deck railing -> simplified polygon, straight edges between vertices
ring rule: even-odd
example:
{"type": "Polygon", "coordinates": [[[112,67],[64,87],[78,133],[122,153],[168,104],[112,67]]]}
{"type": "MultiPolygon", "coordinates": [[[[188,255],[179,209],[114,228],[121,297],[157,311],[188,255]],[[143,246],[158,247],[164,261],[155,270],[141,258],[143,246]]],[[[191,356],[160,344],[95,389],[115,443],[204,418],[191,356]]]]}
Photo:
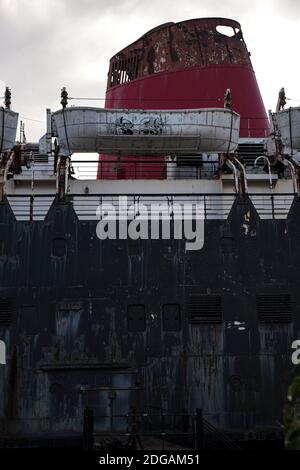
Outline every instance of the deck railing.
{"type": "Polygon", "coordinates": [[[145,193],[99,194],[88,194],[82,193],[68,194],[63,201],[57,201],[54,194],[41,194],[37,195],[27,194],[8,194],[7,199],[17,220],[22,221],[40,221],[44,220],[55,200],[59,203],[71,204],[80,220],[99,220],[98,206],[111,205],[115,208],[117,218],[124,209],[122,204],[128,207],[133,205],[137,214],[141,209],[150,211],[153,205],[159,205],[163,213],[172,219],[176,217],[178,210],[185,208],[194,210],[196,204],[201,210],[201,217],[205,220],[226,220],[235,200],[240,204],[246,204],[251,201],[261,219],[284,219],[288,216],[293,200],[298,197],[292,193],[273,193],[250,193],[244,197],[230,193],[153,193],[149,194],[145,193]]]}
{"type": "Polygon", "coordinates": [[[92,450],[97,442],[99,447],[104,446],[119,446],[134,450],[141,450],[145,448],[149,445],[149,441],[155,445],[156,450],[177,449],[192,449],[198,451],[208,448],[218,449],[241,450],[241,447],[236,443],[223,431],[217,428],[204,418],[202,409],[197,408],[194,414],[184,413],[170,413],[163,411],[157,412],[147,411],[142,413],[134,410],[127,414],[119,415],[109,415],[109,416],[98,414],[97,407],[91,407],[84,410],[83,425],[83,447],[87,450],[92,450]],[[97,423],[104,423],[109,417],[110,428],[105,430],[100,430],[97,423]],[[113,424],[119,422],[119,430],[113,424]]]}

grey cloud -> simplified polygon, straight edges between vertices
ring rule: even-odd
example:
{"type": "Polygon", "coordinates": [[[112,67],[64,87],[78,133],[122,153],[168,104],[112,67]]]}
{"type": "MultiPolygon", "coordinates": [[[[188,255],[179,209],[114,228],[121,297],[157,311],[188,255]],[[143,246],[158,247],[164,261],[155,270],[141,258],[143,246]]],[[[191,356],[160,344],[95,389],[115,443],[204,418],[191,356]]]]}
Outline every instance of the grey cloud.
{"type": "MultiPolygon", "coordinates": [[[[279,15],[299,15],[300,7],[297,0],[286,0],[284,6],[277,0],[243,2],[239,0],[201,0],[152,0],[148,2],[136,0],[0,0],[0,78],[12,87],[15,107],[24,115],[43,119],[45,107],[59,107],[59,94],[61,86],[68,86],[71,95],[104,96],[109,58],[120,49],[150,29],[167,21],[178,21],[194,17],[213,16],[226,16],[239,20],[244,28],[253,23],[261,5],[269,5],[271,11],[275,4],[279,15]],[[92,63],[97,64],[99,71],[92,80],[87,80],[82,72],[92,63]],[[132,26],[131,30],[125,27],[128,23],[132,26]],[[126,30],[126,37],[121,36],[126,30]]],[[[28,122],[29,133],[36,136],[36,125],[28,122]]]]}
{"type": "Polygon", "coordinates": [[[285,1],[277,0],[270,0],[271,5],[273,6],[274,12],[275,12],[284,17],[286,17],[292,20],[297,21],[300,17],[300,4],[299,0],[283,0],[285,1]]]}

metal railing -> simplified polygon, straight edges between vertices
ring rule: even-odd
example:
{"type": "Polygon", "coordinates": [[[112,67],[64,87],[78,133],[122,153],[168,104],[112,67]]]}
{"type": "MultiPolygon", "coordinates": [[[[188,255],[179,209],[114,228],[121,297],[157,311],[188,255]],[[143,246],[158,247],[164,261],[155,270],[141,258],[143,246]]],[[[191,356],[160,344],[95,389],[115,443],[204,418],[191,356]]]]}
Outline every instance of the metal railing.
{"type": "MultiPolygon", "coordinates": [[[[292,203],[296,195],[292,193],[250,193],[244,197],[230,193],[181,193],[177,194],[171,193],[135,194],[130,193],[116,194],[83,194],[67,194],[63,202],[72,204],[79,220],[99,220],[98,206],[109,205],[114,207],[116,218],[124,214],[131,205],[136,215],[146,211],[149,216],[154,208],[159,208],[160,214],[174,220],[185,211],[186,215],[195,213],[196,207],[198,212],[204,220],[226,220],[235,201],[245,204],[251,201],[261,219],[283,219],[287,217],[292,203]]],[[[34,196],[30,194],[8,194],[7,199],[15,216],[18,221],[40,221],[44,220],[55,200],[55,194],[41,194],[34,196]]]]}
{"type": "MultiPolygon", "coordinates": [[[[223,172],[220,170],[219,163],[214,156],[209,159],[203,159],[199,157],[177,157],[173,159],[164,159],[160,157],[156,159],[152,159],[139,157],[136,158],[124,157],[121,160],[116,157],[110,159],[88,160],[82,160],[72,159],[72,177],[81,180],[95,179],[106,180],[185,180],[218,179],[222,177],[223,172]]],[[[259,152],[254,149],[246,152],[244,148],[241,152],[241,161],[247,169],[247,173],[254,174],[265,174],[268,178],[268,172],[263,169],[264,165],[260,162],[255,164],[256,158],[264,156],[264,152],[259,152]]],[[[291,178],[289,167],[283,168],[285,178],[291,178]]],[[[277,175],[278,171],[271,166],[272,174],[277,175]]]]}
{"type": "Polygon", "coordinates": [[[156,450],[176,449],[184,449],[203,450],[207,448],[237,450],[241,450],[240,446],[235,443],[224,431],[218,429],[205,419],[203,415],[202,409],[196,408],[194,415],[186,412],[180,413],[169,413],[162,410],[159,412],[139,412],[134,408],[130,413],[122,415],[102,415],[97,413],[97,407],[84,408],[83,427],[83,447],[87,450],[93,450],[96,440],[100,446],[103,441],[112,445],[117,441],[121,446],[125,446],[134,450],[139,449],[143,449],[149,445],[147,441],[154,438],[156,450]],[[97,423],[107,419],[108,418],[112,424],[114,419],[123,420],[124,424],[118,431],[113,427],[105,431],[97,429],[97,423]]]}
{"type": "Polygon", "coordinates": [[[99,161],[72,159],[73,177],[80,179],[95,179],[96,177],[101,180],[132,179],[152,179],[156,180],[173,179],[204,179],[219,178],[218,161],[204,161],[199,157],[186,157],[175,160],[167,160],[162,157],[156,159],[146,158],[135,158],[125,157],[120,160],[116,157],[109,159],[99,159],[99,161]]]}

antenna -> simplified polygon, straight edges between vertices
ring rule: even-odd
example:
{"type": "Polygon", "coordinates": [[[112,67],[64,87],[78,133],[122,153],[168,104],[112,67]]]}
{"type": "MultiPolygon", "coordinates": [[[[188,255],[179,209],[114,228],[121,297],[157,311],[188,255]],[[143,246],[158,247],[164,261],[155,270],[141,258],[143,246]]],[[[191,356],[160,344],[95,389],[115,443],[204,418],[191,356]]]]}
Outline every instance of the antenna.
{"type": "Polygon", "coordinates": [[[9,110],[11,109],[11,89],[8,87],[5,88],[4,100],[5,108],[9,110]]]}
{"type": "Polygon", "coordinates": [[[283,110],[286,103],[286,98],[285,89],[282,87],[279,92],[278,97],[276,108],[276,112],[283,110]]]}
{"type": "Polygon", "coordinates": [[[27,140],[26,142],[25,127],[25,122],[21,120],[20,123],[20,143],[22,144],[26,144],[27,140]]]}

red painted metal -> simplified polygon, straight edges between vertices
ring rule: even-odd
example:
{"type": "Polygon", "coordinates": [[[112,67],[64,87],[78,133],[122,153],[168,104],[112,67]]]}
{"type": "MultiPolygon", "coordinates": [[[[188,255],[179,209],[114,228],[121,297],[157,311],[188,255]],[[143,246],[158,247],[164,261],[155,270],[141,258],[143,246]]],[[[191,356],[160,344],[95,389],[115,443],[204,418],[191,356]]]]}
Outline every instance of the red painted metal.
{"type": "MultiPolygon", "coordinates": [[[[241,115],[241,137],[256,138],[268,136],[269,130],[269,123],[245,42],[244,41],[239,23],[229,19],[210,18],[190,20],[176,24],[170,23],[154,29],[113,57],[110,62],[105,107],[109,108],[150,109],[179,109],[223,107],[223,98],[227,88],[231,88],[233,99],[233,109],[241,115]],[[226,26],[232,34],[232,38],[217,31],[218,26],[226,26]]],[[[126,157],[121,159],[116,157],[100,156],[100,160],[112,158],[116,163],[102,164],[101,171],[97,173],[99,178],[132,178],[132,164],[126,162],[126,157]]],[[[156,171],[161,178],[165,178],[165,170],[162,158],[159,158],[158,168],[162,172],[156,171]]],[[[147,178],[147,174],[143,172],[143,166],[141,162],[136,177],[147,178]]]]}

